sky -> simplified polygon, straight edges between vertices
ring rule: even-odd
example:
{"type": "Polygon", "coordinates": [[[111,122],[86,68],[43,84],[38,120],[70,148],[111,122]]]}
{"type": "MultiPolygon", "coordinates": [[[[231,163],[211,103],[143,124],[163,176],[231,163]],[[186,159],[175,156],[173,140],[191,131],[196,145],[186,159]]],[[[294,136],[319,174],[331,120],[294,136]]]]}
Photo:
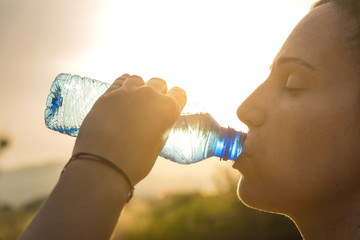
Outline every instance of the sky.
{"type": "Polygon", "coordinates": [[[52,82],[57,74],[64,72],[93,78],[107,82],[111,82],[124,73],[140,75],[146,80],[152,77],[159,77],[166,80],[169,87],[179,86],[185,89],[188,95],[188,102],[200,104],[208,110],[221,125],[225,126],[229,125],[237,129],[246,131],[246,127],[237,120],[236,111],[239,104],[267,77],[269,65],[284,41],[297,22],[306,14],[314,0],[259,0],[255,1],[235,0],[117,0],[0,0],[0,136],[10,137],[10,147],[0,154],[0,170],[4,171],[16,168],[57,161],[65,161],[69,158],[75,139],[47,129],[44,124],[45,103],[52,82]]]}

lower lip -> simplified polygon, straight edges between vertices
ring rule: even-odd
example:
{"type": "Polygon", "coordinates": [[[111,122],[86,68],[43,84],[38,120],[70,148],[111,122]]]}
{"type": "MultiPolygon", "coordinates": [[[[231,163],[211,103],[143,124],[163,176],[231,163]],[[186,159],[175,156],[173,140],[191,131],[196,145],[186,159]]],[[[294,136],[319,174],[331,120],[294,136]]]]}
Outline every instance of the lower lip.
{"type": "Polygon", "coordinates": [[[241,164],[242,160],[247,157],[247,154],[243,152],[244,153],[241,153],[237,159],[235,161],[232,167],[236,169],[238,169],[236,168],[240,165],[238,164],[241,164]]]}

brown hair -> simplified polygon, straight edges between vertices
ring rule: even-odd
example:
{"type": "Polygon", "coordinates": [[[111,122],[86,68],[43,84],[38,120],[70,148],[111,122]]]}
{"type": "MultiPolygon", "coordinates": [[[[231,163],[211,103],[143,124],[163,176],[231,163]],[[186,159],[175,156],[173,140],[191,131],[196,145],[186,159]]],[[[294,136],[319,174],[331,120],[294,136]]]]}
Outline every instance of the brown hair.
{"type": "Polygon", "coordinates": [[[344,10],[353,17],[359,22],[360,17],[359,12],[360,14],[360,1],[358,0],[319,0],[313,4],[311,8],[312,9],[327,3],[334,3],[335,5],[343,10],[344,10]]]}
{"type": "Polygon", "coordinates": [[[343,11],[355,20],[355,24],[356,24],[354,32],[349,39],[349,43],[354,46],[357,53],[353,54],[358,58],[358,63],[360,63],[360,1],[358,0],[319,0],[313,4],[311,8],[311,10],[324,4],[328,3],[332,3],[336,5],[339,9],[343,11]]]}

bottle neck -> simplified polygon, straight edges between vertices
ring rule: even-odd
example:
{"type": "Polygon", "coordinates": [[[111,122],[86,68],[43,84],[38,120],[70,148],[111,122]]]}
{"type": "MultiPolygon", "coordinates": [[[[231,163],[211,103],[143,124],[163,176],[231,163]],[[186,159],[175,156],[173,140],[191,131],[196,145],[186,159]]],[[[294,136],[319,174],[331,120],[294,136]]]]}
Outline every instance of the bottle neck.
{"type": "Polygon", "coordinates": [[[215,145],[215,152],[214,150],[215,156],[219,157],[223,160],[236,160],[237,157],[241,154],[242,150],[242,146],[244,142],[246,137],[245,133],[239,131],[235,131],[234,129],[229,127],[225,128],[221,127],[219,137],[215,145]]]}

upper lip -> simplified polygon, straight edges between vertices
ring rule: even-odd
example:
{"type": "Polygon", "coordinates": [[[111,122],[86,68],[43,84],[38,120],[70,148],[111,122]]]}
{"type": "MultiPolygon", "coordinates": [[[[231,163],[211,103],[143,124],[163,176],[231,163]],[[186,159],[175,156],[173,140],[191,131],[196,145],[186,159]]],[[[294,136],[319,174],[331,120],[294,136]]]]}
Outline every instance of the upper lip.
{"type": "Polygon", "coordinates": [[[253,143],[258,142],[258,139],[257,134],[249,129],[245,140],[242,147],[242,153],[240,155],[244,154],[248,156],[252,155],[253,147],[253,146],[257,146],[253,143]]]}
{"type": "Polygon", "coordinates": [[[248,155],[250,155],[249,152],[248,144],[249,146],[248,141],[248,137],[247,139],[244,143],[242,147],[242,153],[241,152],[240,156],[243,154],[248,155]]]}
{"type": "Polygon", "coordinates": [[[252,137],[247,136],[247,137],[242,147],[242,153],[237,157],[233,166],[234,167],[236,167],[237,164],[240,164],[241,160],[245,158],[246,157],[252,156],[251,155],[251,147],[249,148],[253,143],[250,142],[252,138],[252,137]]]}
{"type": "Polygon", "coordinates": [[[236,158],[235,162],[238,162],[236,161],[240,160],[245,157],[248,156],[245,152],[243,152],[236,158]]]}

